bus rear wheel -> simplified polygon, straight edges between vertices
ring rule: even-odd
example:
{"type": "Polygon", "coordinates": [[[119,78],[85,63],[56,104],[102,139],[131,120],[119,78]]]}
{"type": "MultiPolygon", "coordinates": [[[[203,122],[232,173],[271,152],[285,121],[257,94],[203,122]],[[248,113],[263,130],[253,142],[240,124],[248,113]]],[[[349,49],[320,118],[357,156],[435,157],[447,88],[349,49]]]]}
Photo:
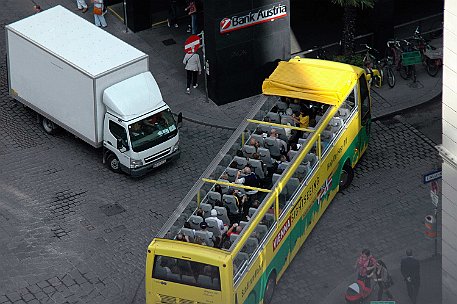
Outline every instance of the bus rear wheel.
{"type": "Polygon", "coordinates": [[[269,277],[267,283],[264,295],[264,301],[263,303],[267,304],[271,303],[273,296],[276,284],[276,273],[274,272],[272,272],[269,277]]]}
{"type": "Polygon", "coordinates": [[[343,167],[343,168],[340,175],[339,187],[340,191],[346,189],[351,183],[354,176],[354,173],[352,168],[347,162],[343,167]]]}

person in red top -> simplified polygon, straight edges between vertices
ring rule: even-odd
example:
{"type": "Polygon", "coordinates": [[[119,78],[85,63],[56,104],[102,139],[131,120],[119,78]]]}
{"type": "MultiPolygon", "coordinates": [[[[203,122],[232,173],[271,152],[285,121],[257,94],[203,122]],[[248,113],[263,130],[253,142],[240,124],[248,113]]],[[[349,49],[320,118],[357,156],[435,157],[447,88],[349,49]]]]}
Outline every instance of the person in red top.
{"type": "Polygon", "coordinates": [[[234,223],[227,232],[228,233],[226,233],[229,238],[232,234],[235,235],[240,235],[238,234],[242,231],[242,227],[240,227],[238,223],[234,223]]]}
{"type": "Polygon", "coordinates": [[[358,258],[356,262],[356,266],[358,274],[358,279],[364,281],[366,287],[370,288],[371,286],[371,277],[373,273],[377,263],[375,258],[373,257],[368,249],[363,249],[361,254],[358,258]]]}

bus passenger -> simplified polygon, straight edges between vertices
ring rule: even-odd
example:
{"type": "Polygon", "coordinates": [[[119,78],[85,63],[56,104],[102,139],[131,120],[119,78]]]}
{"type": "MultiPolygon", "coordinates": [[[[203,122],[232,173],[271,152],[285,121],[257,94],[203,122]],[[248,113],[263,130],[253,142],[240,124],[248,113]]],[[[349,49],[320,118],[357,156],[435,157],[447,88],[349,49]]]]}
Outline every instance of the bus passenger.
{"type": "Polygon", "coordinates": [[[223,232],[227,231],[227,227],[225,226],[224,225],[223,221],[216,216],[218,215],[217,210],[213,209],[212,209],[210,213],[210,217],[208,217],[208,219],[212,219],[216,221],[221,232],[221,233],[225,233],[223,232]]]}
{"type": "Polygon", "coordinates": [[[242,228],[238,223],[234,223],[227,232],[226,234],[229,238],[232,234],[235,235],[239,235],[241,233],[242,229],[242,228]]]}

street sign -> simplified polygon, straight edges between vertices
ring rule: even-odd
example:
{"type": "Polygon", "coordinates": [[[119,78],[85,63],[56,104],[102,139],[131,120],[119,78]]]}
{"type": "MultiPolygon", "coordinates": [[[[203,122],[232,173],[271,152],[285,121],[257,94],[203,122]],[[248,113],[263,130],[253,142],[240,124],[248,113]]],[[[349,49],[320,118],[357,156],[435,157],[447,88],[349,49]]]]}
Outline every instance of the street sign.
{"type": "Polygon", "coordinates": [[[195,52],[199,49],[200,45],[200,37],[197,35],[192,35],[185,41],[185,45],[184,48],[185,52],[189,54],[195,52]]]}
{"type": "Polygon", "coordinates": [[[432,204],[436,207],[438,206],[439,198],[438,194],[432,191],[431,190],[430,195],[432,200],[432,204]]]}
{"type": "Polygon", "coordinates": [[[442,176],[442,170],[440,169],[423,175],[423,183],[425,184],[430,182],[441,178],[442,176]]]}

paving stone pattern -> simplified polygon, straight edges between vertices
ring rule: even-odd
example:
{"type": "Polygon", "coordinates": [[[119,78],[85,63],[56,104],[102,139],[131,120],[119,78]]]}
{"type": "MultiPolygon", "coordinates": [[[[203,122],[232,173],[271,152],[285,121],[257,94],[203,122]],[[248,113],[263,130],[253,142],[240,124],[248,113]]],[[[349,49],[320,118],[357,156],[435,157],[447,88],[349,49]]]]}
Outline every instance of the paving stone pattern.
{"type": "MultiPolygon", "coordinates": [[[[407,248],[413,248],[418,255],[423,255],[426,250],[431,254],[432,242],[424,238],[423,219],[432,209],[429,196],[429,185],[422,185],[422,174],[430,170],[430,165],[439,162],[439,157],[430,140],[426,138],[414,128],[395,119],[375,122],[372,126],[372,136],[368,150],[355,170],[355,176],[351,186],[345,191],[338,194],[286,271],[275,291],[273,303],[325,303],[321,300],[336,286],[341,283],[341,279],[355,273],[354,263],[362,248],[369,248],[376,257],[384,257],[394,252],[403,252],[407,248]]],[[[344,301],[343,295],[340,303],[344,301]]]]}

